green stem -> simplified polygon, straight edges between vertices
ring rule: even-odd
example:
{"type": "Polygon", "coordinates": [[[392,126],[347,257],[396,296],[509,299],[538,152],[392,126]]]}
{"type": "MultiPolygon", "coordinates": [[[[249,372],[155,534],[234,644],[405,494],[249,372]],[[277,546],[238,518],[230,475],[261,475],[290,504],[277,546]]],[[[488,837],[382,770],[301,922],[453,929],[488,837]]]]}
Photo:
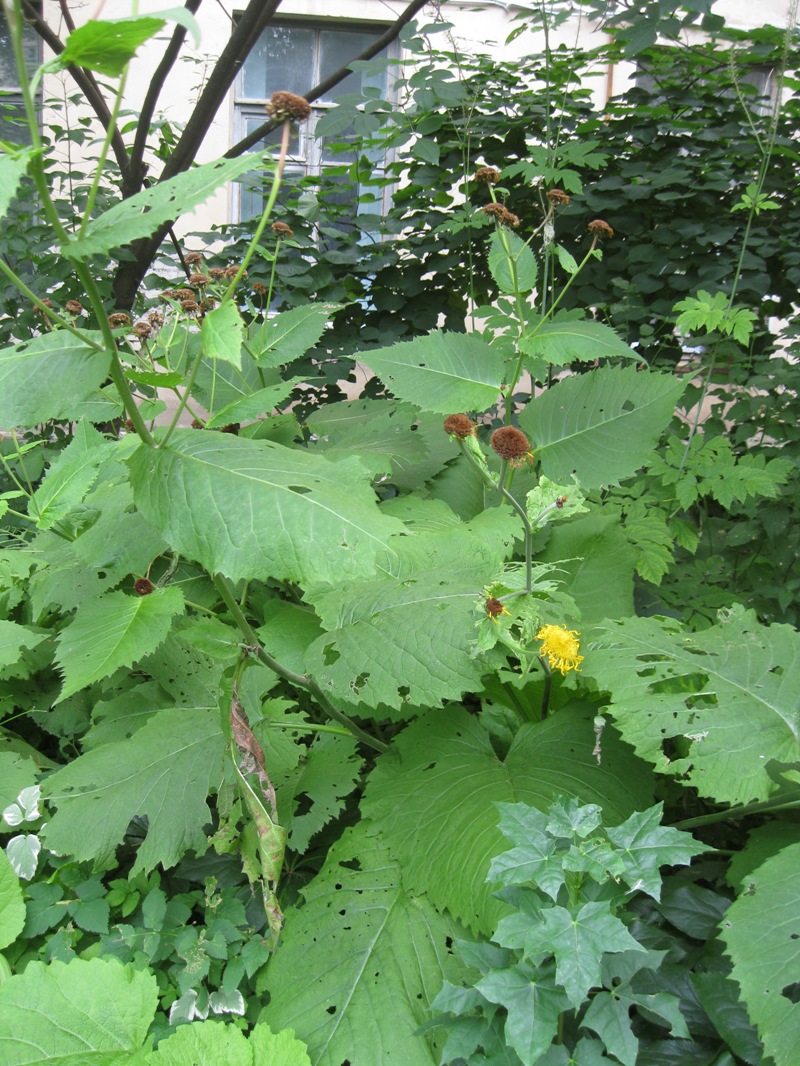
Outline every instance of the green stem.
{"type": "Polygon", "coordinates": [[[273,658],[262,646],[257,635],[248,622],[237,601],[230,581],[221,574],[212,575],[212,581],[253,653],[261,662],[286,681],[311,693],[324,712],[339,723],[353,736],[363,743],[381,753],[389,750],[389,746],[371,736],[354,723],[333,705],[325,694],[309,676],[294,672],[273,658]]]}
{"type": "Polygon", "coordinates": [[[540,661],[544,674],[544,687],[542,696],[541,711],[541,720],[543,721],[548,717],[549,709],[549,703],[551,691],[552,675],[550,666],[546,659],[540,657],[540,661]]]}
{"type": "Polygon", "coordinates": [[[203,358],[203,351],[201,346],[192,364],[188,377],[185,381],[182,394],[179,394],[180,398],[176,411],[166,431],[161,440],[161,447],[166,446],[176,427],[183,411],[186,407],[194,382],[203,358]]]}
{"type": "Polygon", "coordinates": [[[800,809],[800,796],[793,800],[778,799],[761,801],[680,821],[675,823],[675,828],[682,829],[688,829],[731,820],[736,820],[756,814],[771,813],[783,810],[795,810],[800,809]]]}
{"type": "Polygon", "coordinates": [[[90,188],[82,221],[78,231],[77,240],[82,238],[90,221],[105,166],[114,136],[117,131],[117,122],[121,108],[129,68],[127,64],[120,78],[117,92],[113,103],[104,141],[96,164],[94,177],[90,188]]]}

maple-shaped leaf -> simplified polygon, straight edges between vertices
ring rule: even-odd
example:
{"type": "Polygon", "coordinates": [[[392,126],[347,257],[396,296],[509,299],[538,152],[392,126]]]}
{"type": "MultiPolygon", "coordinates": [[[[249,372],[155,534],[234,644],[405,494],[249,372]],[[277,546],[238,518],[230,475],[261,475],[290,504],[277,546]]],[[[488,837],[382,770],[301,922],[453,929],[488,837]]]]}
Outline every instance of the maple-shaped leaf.
{"type": "Polygon", "coordinates": [[[558,842],[546,832],[548,819],[544,813],[525,804],[497,803],[500,813],[499,829],[513,843],[517,846],[495,857],[490,864],[488,877],[491,882],[500,882],[504,885],[534,883],[554,900],[564,881],[561,856],[556,854],[558,842]]]}
{"type": "Polygon", "coordinates": [[[139,850],[132,873],[152,870],[159,862],[169,868],[189,849],[204,850],[206,842],[204,827],[211,819],[206,799],[210,791],[218,787],[222,776],[222,758],[226,745],[216,710],[171,709],[159,711],[128,740],[104,745],[84,754],[45,780],[43,795],[58,809],[42,832],[48,848],[59,854],[68,854],[102,864],[113,861],[114,852],[134,816],[147,816],[149,823],[146,837],[139,850]]]}
{"type": "Polygon", "coordinates": [[[390,535],[405,531],[402,523],[381,513],[366,470],[354,458],[332,463],[318,455],[263,440],[250,440],[211,431],[178,430],[165,448],[140,447],[130,460],[132,482],[137,508],[160,530],[175,549],[214,572],[222,573],[235,580],[277,578],[303,582],[335,582],[373,572],[377,555],[385,556],[390,535]]]}
{"type": "Polygon", "coordinates": [[[662,880],[658,869],[665,865],[688,865],[694,856],[713,849],[697,841],[688,833],[660,824],[663,812],[663,802],[646,811],[633,813],[622,825],[606,829],[609,840],[616,845],[625,867],[623,878],[632,890],[642,891],[660,901],[662,880]]]}
{"type": "Polygon", "coordinates": [[[526,944],[526,955],[530,956],[542,953],[555,955],[557,980],[565,990],[572,1005],[577,1008],[582,1005],[590,989],[601,984],[601,960],[603,954],[645,949],[633,938],[621,920],[613,915],[608,901],[586,903],[575,913],[566,908],[557,906],[542,911],[541,924],[532,926],[526,944]]]}
{"type": "Polygon", "coordinates": [[[314,1066],[339,1066],[345,1059],[363,1066],[378,1066],[395,1061],[406,1066],[431,1066],[439,1060],[417,1030],[429,1017],[429,1005],[440,990],[445,972],[454,982],[462,976],[449,947],[457,928],[451,920],[437,913],[425,898],[407,890],[400,868],[377,837],[369,837],[363,824],[347,832],[332,848],[322,870],[303,891],[305,902],[301,908],[287,910],[281,945],[268,967],[265,984],[271,998],[259,1017],[275,1029],[291,1028],[307,1045],[314,1066]]]}
{"type": "Polygon", "coordinates": [[[558,1020],[561,1012],[569,1009],[569,1000],[562,989],[558,988],[549,972],[552,967],[536,970],[523,962],[512,967],[489,972],[475,986],[489,1002],[504,1006],[507,1012],[504,1031],[506,1043],[513,1048],[525,1066],[535,1066],[540,1056],[548,1049],[558,1032],[558,1020]]]}
{"type": "Polygon", "coordinates": [[[120,667],[128,666],[154,651],[167,636],[175,616],[184,611],[183,595],[177,587],[172,586],[144,596],[130,596],[118,591],[107,593],[99,599],[84,604],[79,608],[73,621],[61,632],[55,661],[62,671],[65,680],[56,703],[98,680],[109,676],[120,667]]]}

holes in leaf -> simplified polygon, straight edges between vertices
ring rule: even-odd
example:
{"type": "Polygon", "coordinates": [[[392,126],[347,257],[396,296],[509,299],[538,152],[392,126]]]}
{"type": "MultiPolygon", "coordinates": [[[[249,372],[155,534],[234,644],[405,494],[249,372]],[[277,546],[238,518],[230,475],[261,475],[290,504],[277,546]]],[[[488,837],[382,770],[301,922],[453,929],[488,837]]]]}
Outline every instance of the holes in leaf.
{"type": "Polygon", "coordinates": [[[323,661],[326,666],[333,666],[340,657],[340,653],[336,650],[335,645],[332,643],[327,645],[323,649],[323,661]]]}
{"type": "Polygon", "coordinates": [[[355,871],[361,871],[362,867],[358,858],[352,858],[354,859],[340,861],[339,865],[343,868],[355,871]]]}
{"type": "Polygon", "coordinates": [[[626,400],[622,405],[622,411],[627,412],[631,412],[635,410],[635,404],[630,400],[626,400]]]}
{"type": "Polygon", "coordinates": [[[336,1014],[337,1008],[335,1005],[330,1005],[330,1006],[326,1008],[326,1012],[330,1015],[336,1014]]]}
{"type": "Polygon", "coordinates": [[[402,700],[406,701],[410,693],[410,688],[404,685],[398,687],[397,691],[402,700]]]}
{"type": "Polygon", "coordinates": [[[795,982],[786,986],[782,989],[781,994],[784,998],[788,999],[791,1003],[796,1004],[800,1003],[800,982],[795,982]]]}
{"type": "Polygon", "coordinates": [[[288,490],[300,495],[308,494],[311,490],[307,487],[303,486],[298,486],[291,485],[287,486],[288,490]]]}
{"type": "Polygon", "coordinates": [[[301,792],[296,796],[297,806],[294,817],[297,817],[306,814],[311,810],[313,803],[307,792],[301,792]]]}
{"type": "Polygon", "coordinates": [[[784,668],[780,665],[774,665],[769,671],[769,673],[775,675],[779,677],[783,676],[784,672],[784,668]]]}
{"type": "Polygon", "coordinates": [[[370,676],[369,672],[363,672],[350,682],[350,686],[353,692],[358,693],[364,688],[370,676]]]}

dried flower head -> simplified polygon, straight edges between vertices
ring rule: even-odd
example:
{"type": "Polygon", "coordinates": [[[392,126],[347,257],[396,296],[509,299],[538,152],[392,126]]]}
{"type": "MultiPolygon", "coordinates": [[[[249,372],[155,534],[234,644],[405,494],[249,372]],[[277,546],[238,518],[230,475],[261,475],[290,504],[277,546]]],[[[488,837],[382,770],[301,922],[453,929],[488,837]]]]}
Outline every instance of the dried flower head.
{"type": "Polygon", "coordinates": [[[565,675],[572,670],[577,672],[584,657],[579,654],[580,646],[578,632],[568,630],[563,626],[545,625],[540,628],[535,639],[541,641],[540,658],[547,659],[551,668],[557,669],[565,675]]]}
{"type": "Polygon", "coordinates": [[[500,180],[500,172],[496,168],[489,166],[485,166],[478,169],[474,176],[474,181],[494,185],[500,180]]]}
{"type": "Polygon", "coordinates": [[[83,305],[78,300],[70,299],[65,303],[65,310],[72,315],[80,315],[84,310],[83,305]]]}
{"type": "Polygon", "coordinates": [[[556,205],[568,205],[570,202],[570,197],[563,190],[556,188],[546,191],[546,197],[551,204],[556,205]]]}
{"type": "Polygon", "coordinates": [[[199,309],[199,304],[193,299],[183,299],[180,305],[183,311],[189,314],[195,314],[199,309]]]}
{"type": "Polygon", "coordinates": [[[138,595],[143,596],[151,594],[154,590],[154,586],[148,577],[142,577],[135,580],[134,585],[134,589],[138,595]]]}
{"type": "Polygon", "coordinates": [[[147,316],[147,320],[155,327],[160,327],[164,321],[164,314],[159,310],[154,308],[147,316]]]}
{"type": "Polygon", "coordinates": [[[196,295],[192,289],[186,288],[182,288],[175,290],[174,289],[173,298],[181,301],[189,299],[194,299],[196,295]]]}
{"type": "Polygon", "coordinates": [[[520,430],[511,426],[505,426],[494,431],[491,436],[490,443],[495,452],[503,459],[513,461],[533,459],[530,443],[526,435],[520,430]]]}
{"type": "Polygon", "coordinates": [[[279,237],[286,237],[291,238],[295,236],[291,228],[286,223],[279,221],[277,221],[273,223],[271,228],[273,233],[279,237]]]}
{"type": "Polygon", "coordinates": [[[197,251],[193,251],[188,253],[184,256],[184,260],[187,265],[191,265],[203,262],[203,253],[197,251]]]}
{"type": "Polygon", "coordinates": [[[452,436],[462,440],[470,436],[476,435],[476,424],[464,414],[454,414],[449,416],[444,420],[443,425],[445,432],[452,436]]]}
{"type": "Polygon", "coordinates": [[[612,228],[608,223],[601,219],[596,219],[588,223],[588,230],[594,235],[611,238],[614,236],[614,232],[612,228]]]}
{"type": "Polygon", "coordinates": [[[488,597],[485,602],[484,606],[487,614],[494,622],[498,621],[499,616],[510,613],[500,600],[494,597],[488,597]]]}
{"type": "Polygon", "coordinates": [[[211,296],[207,296],[200,304],[200,310],[204,312],[211,311],[217,306],[217,299],[211,296]]]}
{"type": "Polygon", "coordinates": [[[195,286],[204,286],[209,284],[210,280],[209,276],[203,273],[194,273],[189,278],[189,284],[195,286]]]}
{"type": "Polygon", "coordinates": [[[134,325],[132,332],[133,334],[141,339],[146,339],[152,334],[152,327],[147,321],[140,321],[134,325]]]}
{"type": "Polygon", "coordinates": [[[498,224],[507,226],[513,228],[518,228],[520,224],[520,220],[518,216],[509,211],[504,205],[494,202],[483,206],[484,213],[494,218],[498,224]]]}
{"type": "Polygon", "coordinates": [[[253,283],[253,291],[257,294],[261,296],[265,296],[268,291],[267,287],[263,282],[257,281],[253,283]]]}
{"type": "Polygon", "coordinates": [[[176,299],[176,294],[175,290],[171,289],[166,289],[160,294],[158,298],[161,302],[165,302],[176,299]]]}
{"type": "MultiPolygon", "coordinates": [[[[230,265],[223,270],[223,278],[227,280],[231,280],[236,277],[239,269],[236,265],[230,265]]],[[[243,279],[247,277],[247,271],[243,271],[241,277],[243,279]]]]}
{"type": "Polygon", "coordinates": [[[288,120],[300,122],[308,118],[311,113],[311,106],[306,99],[296,94],[286,91],[278,91],[273,94],[265,106],[266,111],[270,118],[279,122],[288,120]]]}
{"type": "Polygon", "coordinates": [[[208,270],[209,277],[213,280],[221,280],[224,276],[224,269],[217,267],[213,267],[208,270]]]}
{"type": "Polygon", "coordinates": [[[191,428],[198,430],[201,430],[205,428],[204,424],[197,419],[193,419],[191,423],[191,428]]]}
{"type": "Polygon", "coordinates": [[[238,435],[240,430],[240,423],[231,423],[219,428],[219,432],[234,435],[238,435]]]}
{"type": "Polygon", "coordinates": [[[131,318],[127,313],[121,312],[115,312],[110,315],[108,319],[109,326],[113,329],[127,327],[131,325],[131,318]]]}

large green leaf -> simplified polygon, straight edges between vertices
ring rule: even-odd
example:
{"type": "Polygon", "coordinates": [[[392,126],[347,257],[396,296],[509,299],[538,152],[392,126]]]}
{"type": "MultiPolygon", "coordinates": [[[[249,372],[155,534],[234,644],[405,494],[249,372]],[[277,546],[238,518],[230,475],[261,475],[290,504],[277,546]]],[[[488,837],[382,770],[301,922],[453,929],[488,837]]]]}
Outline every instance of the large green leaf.
{"type": "MultiPolygon", "coordinates": [[[[0,351],[0,425],[7,427],[19,425],[31,426],[44,421],[69,417],[73,407],[92,398],[108,374],[111,356],[65,331],[46,332],[28,341],[7,347],[0,351]]],[[[87,341],[100,340],[100,334],[87,334],[87,341]]]]}
{"type": "Polygon", "coordinates": [[[167,867],[175,864],[188,849],[205,850],[204,826],[211,820],[206,798],[219,785],[225,742],[216,710],[169,709],[158,712],[128,740],[103,745],[79,757],[47,779],[42,791],[58,809],[43,831],[48,848],[60,854],[70,854],[79,859],[95,859],[99,864],[112,862],[114,853],[134,815],[150,819],[146,839],[139,849],[134,870],[152,870],[159,862],[167,867]]]}
{"type": "Polygon", "coordinates": [[[406,702],[421,706],[438,706],[443,699],[460,697],[464,691],[477,689],[486,664],[471,656],[480,619],[474,610],[483,586],[493,579],[514,540],[516,521],[507,509],[487,511],[471,524],[461,524],[440,532],[428,532],[400,541],[392,571],[313,598],[325,632],[310,646],[306,660],[307,669],[324,688],[340,699],[399,708],[406,702]]]}
{"type": "Polygon", "coordinates": [[[377,552],[384,553],[390,535],[403,530],[402,523],[381,514],[366,474],[356,459],[330,463],[323,458],[266,441],[253,441],[219,433],[184,430],[175,432],[167,448],[140,447],[131,460],[131,477],[137,506],[179,552],[230,578],[286,578],[298,581],[331,582],[373,571],[377,552]]]}
{"type": "Polygon", "coordinates": [[[530,292],[535,286],[538,274],[538,265],[530,246],[515,234],[506,229],[501,232],[496,231],[491,239],[488,263],[491,274],[501,291],[509,294],[530,292]]]}
{"type": "Polygon", "coordinates": [[[20,148],[13,155],[7,154],[0,155],[0,219],[6,215],[23,179],[33,153],[31,149],[20,148]]]}
{"type": "Polygon", "coordinates": [[[56,661],[63,673],[64,681],[59,701],[100,679],[109,676],[120,667],[127,666],[149,654],[166,638],[175,616],[183,611],[184,603],[181,591],[175,586],[157,590],[147,596],[130,596],[118,591],[110,592],[97,600],[88,602],[79,608],[74,619],[60,634],[56,661]]]}
{"type": "Polygon", "coordinates": [[[36,632],[16,622],[5,620],[0,620],[0,670],[16,663],[23,648],[32,648],[39,644],[44,638],[45,634],[36,632]]]}
{"type": "Polygon", "coordinates": [[[273,1032],[264,1024],[257,1025],[247,1037],[234,1025],[211,1020],[180,1025],[173,1034],[160,1042],[157,1049],[145,1056],[141,1066],[198,1066],[202,1064],[223,1064],[227,1066],[311,1066],[304,1044],[294,1038],[291,1031],[273,1032]]]}
{"type": "Polygon", "coordinates": [[[737,607],[720,624],[698,633],[688,632],[674,619],[638,618],[606,623],[586,654],[582,670],[612,694],[609,710],[624,738],[660,771],[675,776],[718,802],[745,803],[766,798],[776,788],[767,771],[768,761],[794,762],[800,759],[800,707],[796,698],[800,685],[800,635],[788,625],[760,626],[753,613],[737,607]]]}
{"type": "Polygon", "coordinates": [[[244,333],[244,322],[238,308],[234,302],[228,301],[215,308],[204,316],[201,328],[201,334],[205,354],[211,358],[227,362],[237,368],[241,368],[241,352],[244,333]]]}
{"type": "Polygon", "coordinates": [[[25,924],[26,910],[20,882],[9,860],[4,852],[0,850],[0,950],[13,943],[20,934],[25,924]]]}
{"type": "Polygon", "coordinates": [[[526,354],[539,357],[549,363],[560,366],[576,360],[592,362],[599,359],[620,358],[637,359],[637,355],[610,327],[592,320],[560,320],[557,315],[555,320],[541,324],[533,335],[520,340],[519,346],[526,354]]]}
{"type": "Polygon", "coordinates": [[[218,160],[198,166],[165,181],[158,183],[115,205],[89,223],[80,238],[67,242],[62,249],[65,255],[75,259],[83,259],[92,255],[107,254],[112,250],[140,238],[149,237],[163,224],[174,220],[203,203],[218,187],[234,180],[248,170],[263,169],[262,156],[258,153],[247,153],[235,158],[218,160]]]}
{"type": "Polygon", "coordinates": [[[233,401],[218,409],[206,424],[206,428],[211,429],[220,428],[235,422],[247,422],[255,420],[261,415],[268,414],[279,404],[287,400],[295,386],[304,379],[300,377],[295,377],[263,389],[259,389],[251,394],[233,401]]]}
{"type": "Polygon", "coordinates": [[[762,865],[747,878],[746,889],[727,911],[721,927],[721,936],[734,963],[732,975],[739,985],[751,1019],[757,1027],[766,1052],[778,1066],[796,1066],[800,1026],[800,1004],[795,993],[800,983],[800,886],[797,879],[800,866],[800,842],[785,848],[762,865]]]}
{"type": "Polygon", "coordinates": [[[546,811],[556,795],[570,795],[602,806],[608,822],[617,822],[652,802],[652,776],[607,729],[603,735],[602,763],[592,755],[595,739],[590,715],[579,709],[563,708],[543,723],[521,726],[505,758],[498,757],[488,734],[477,720],[461,710],[447,709],[434,712],[412,723],[395,741],[392,752],[380,759],[369,780],[362,812],[380,826],[385,842],[402,867],[409,890],[426,893],[436,906],[447,910],[479,933],[490,934],[503,911],[486,880],[492,858],[509,848],[498,826],[497,801],[526,803],[546,811]]]}
{"type": "Polygon", "coordinates": [[[94,959],[88,960],[76,959],[68,963],[56,962],[46,965],[38,961],[30,962],[22,974],[12,976],[0,988],[0,1066],[79,1066],[114,1066],[133,1058],[143,1044],[157,1005],[157,984],[153,974],[111,960],[94,959]]]}
{"type": "Polygon", "coordinates": [[[480,338],[471,334],[435,332],[410,341],[364,353],[363,360],[379,377],[394,395],[429,412],[448,414],[464,411],[483,411],[496,402],[504,373],[504,364],[501,356],[480,338]]]}
{"type": "Polygon", "coordinates": [[[276,367],[299,358],[316,345],[322,336],[331,317],[343,305],[328,303],[309,303],[303,306],[289,309],[266,319],[245,345],[258,365],[264,367],[276,367]]]}
{"type": "Polygon", "coordinates": [[[381,1066],[396,1062],[405,1066],[430,1066],[439,1061],[423,1037],[415,1032],[429,1017],[429,1005],[440,988],[446,969],[451,980],[456,978],[450,944],[457,931],[452,922],[438,914],[424,898],[406,889],[400,867],[377,838],[369,837],[362,826],[350,831],[331,849],[322,872],[302,891],[306,901],[302,908],[288,911],[280,948],[271,961],[266,975],[270,1001],[260,1016],[275,1029],[291,1028],[307,1045],[313,1066],[340,1066],[345,1060],[361,1066],[381,1066]]]}
{"type": "Polygon", "coordinates": [[[29,503],[29,514],[36,522],[40,529],[50,528],[82,501],[96,479],[100,465],[113,446],[86,421],[81,421],[75,429],[72,440],[51,465],[29,503]]]}
{"type": "Polygon", "coordinates": [[[685,384],[671,375],[638,371],[634,368],[605,366],[585,374],[566,378],[530,402],[520,417],[520,424],[533,440],[533,448],[545,474],[554,481],[567,484],[574,474],[584,490],[614,484],[631,475],[648,461],[659,435],[667,425],[685,384]]]}
{"type": "Polygon", "coordinates": [[[167,20],[175,21],[191,30],[197,45],[200,39],[196,21],[190,12],[182,8],[174,8],[138,17],[109,20],[92,19],[72,31],[66,40],[63,51],[48,66],[66,68],[70,66],[83,67],[112,78],[120,76],[140,45],[156,35],[164,26],[167,20]]]}

